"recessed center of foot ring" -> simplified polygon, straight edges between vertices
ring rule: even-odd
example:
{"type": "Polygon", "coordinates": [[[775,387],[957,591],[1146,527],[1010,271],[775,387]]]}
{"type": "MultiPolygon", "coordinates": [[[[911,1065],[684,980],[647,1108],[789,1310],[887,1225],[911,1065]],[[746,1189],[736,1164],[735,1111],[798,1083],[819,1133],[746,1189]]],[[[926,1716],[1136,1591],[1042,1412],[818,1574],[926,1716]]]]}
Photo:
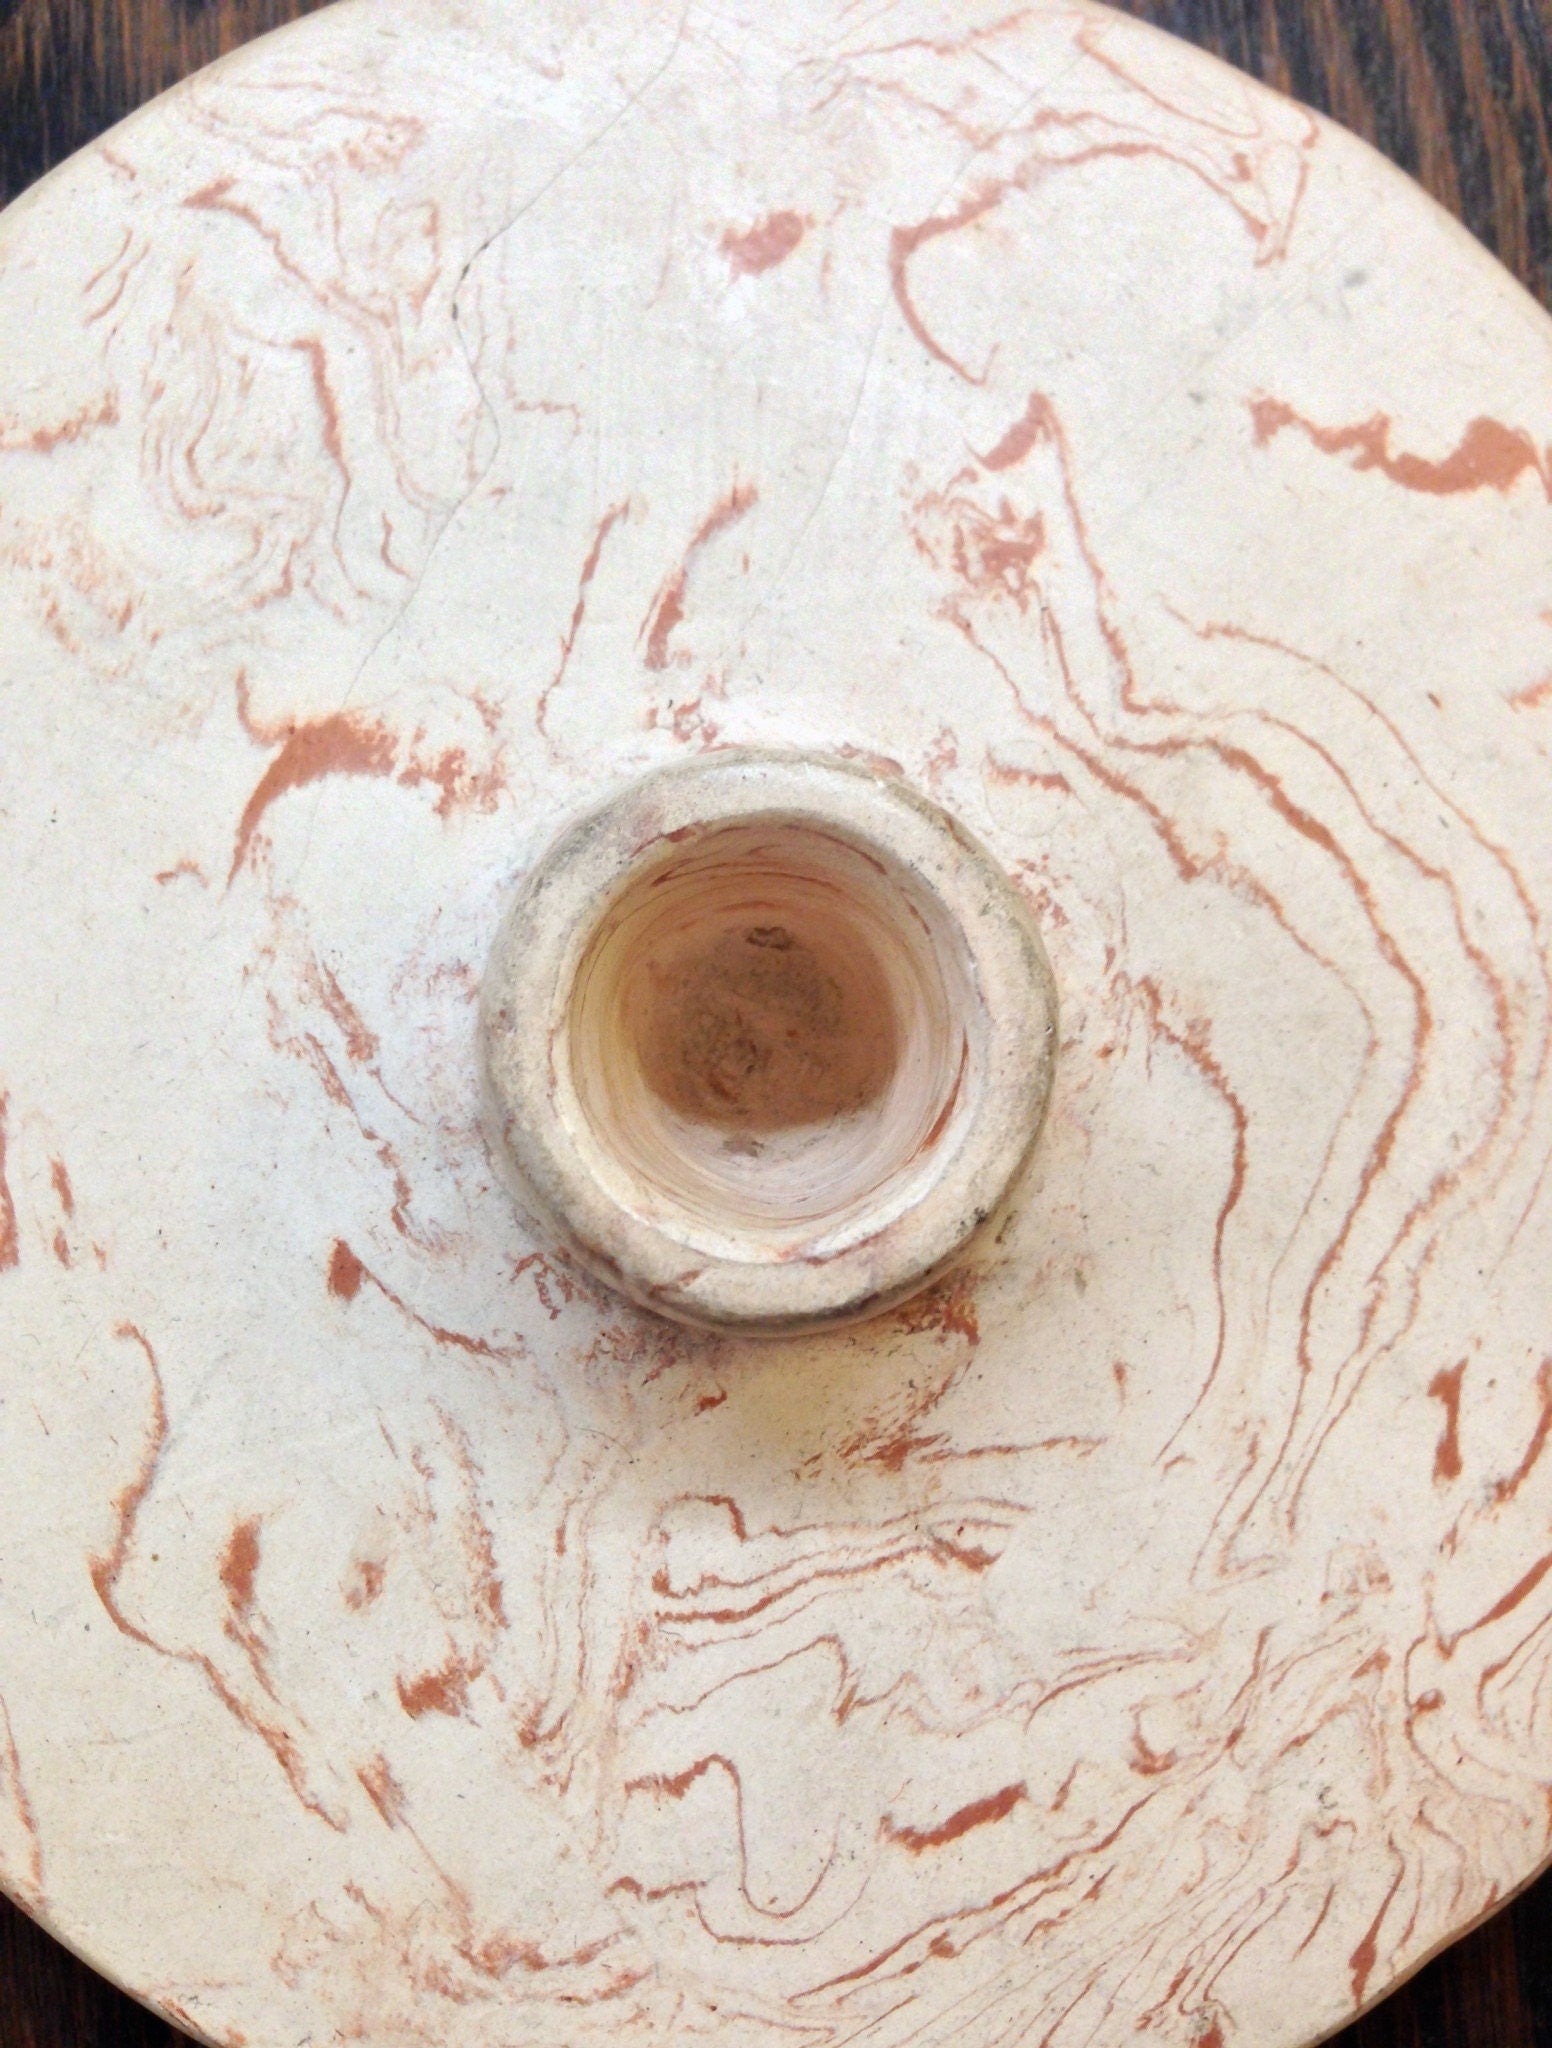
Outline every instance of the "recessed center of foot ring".
{"type": "Polygon", "coordinates": [[[643,1305],[691,1324],[772,1334],[855,1319],[885,1309],[940,1275],[1000,1207],[1032,1148],[1051,1093],[1057,1001],[1043,945],[1022,900],[991,856],[942,810],[902,785],[829,759],[755,752],[726,754],[644,778],[565,832],[539,862],[507,916],[486,976],[482,1022],[487,1114],[493,1146],[524,1207],[593,1272],[643,1305]]]}

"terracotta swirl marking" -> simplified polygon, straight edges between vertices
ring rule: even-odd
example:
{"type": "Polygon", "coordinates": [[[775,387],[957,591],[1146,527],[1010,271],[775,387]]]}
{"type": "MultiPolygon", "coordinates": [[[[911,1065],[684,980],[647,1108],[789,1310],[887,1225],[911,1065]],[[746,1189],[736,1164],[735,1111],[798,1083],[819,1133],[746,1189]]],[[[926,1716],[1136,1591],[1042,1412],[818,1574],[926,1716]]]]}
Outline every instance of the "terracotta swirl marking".
{"type": "Polygon", "coordinates": [[[135,1521],[155,1480],[157,1469],[167,1438],[168,1424],[161,1372],[155,1353],[141,1331],[125,1323],[114,1332],[119,1339],[134,1342],[143,1353],[152,1381],[152,1424],[139,1469],[114,1501],[115,1531],[111,1550],[90,1560],[91,1580],[101,1603],[119,1630],[132,1638],[156,1647],[119,1609],[117,1594],[134,1536],[135,1521]]]}
{"type": "Polygon", "coordinates": [[[992,1824],[1004,1818],[1028,1797],[1027,1786],[1021,1782],[1004,1788],[958,1810],[936,1826],[922,1829],[899,1825],[888,1815],[881,1824],[885,1839],[898,1843],[915,1855],[955,1842],[973,1829],[992,1824]]]}
{"type": "Polygon", "coordinates": [[[0,1820],[13,1817],[20,1836],[20,1856],[6,1839],[10,1830],[0,1825],[0,1862],[17,1897],[34,1912],[42,1911],[46,1902],[42,1840],[36,1816],[26,1788],[9,1709],[0,1695],[0,1731],[4,1738],[0,1751],[0,1820]]]}
{"type": "Polygon", "coordinates": [[[589,588],[597,572],[604,548],[612,529],[629,514],[629,502],[623,502],[610,508],[600,519],[580,573],[575,603],[569,624],[560,644],[560,658],[553,676],[537,700],[535,712],[535,723],[538,730],[547,737],[547,720],[550,702],[564,680],[586,613],[589,588]]]}
{"type": "Polygon", "coordinates": [[[670,638],[685,617],[686,585],[698,555],[720,534],[741,520],[755,503],[759,493],[753,485],[735,484],[704,518],[696,530],[683,559],[658,592],[643,630],[646,640],[644,663],[649,670],[664,671],[670,663],[670,638]]]}
{"type": "Polygon", "coordinates": [[[797,248],[802,241],[808,225],[801,216],[789,210],[779,210],[741,233],[729,228],[724,233],[721,246],[734,272],[740,275],[758,275],[783,263],[797,248]]]}
{"type": "Polygon", "coordinates": [[[18,1266],[20,1258],[18,1224],[15,1204],[6,1173],[8,1136],[7,1125],[9,1096],[0,1091],[0,1271],[18,1266]]]}
{"type": "MultiPolygon", "coordinates": [[[[485,768],[474,767],[463,745],[447,746],[428,758],[419,750],[420,732],[407,740],[361,714],[345,710],[315,719],[265,723],[253,716],[247,675],[240,671],[236,680],[237,709],[243,730],[256,744],[279,747],[249,798],[238,823],[227,881],[228,889],[250,859],[255,838],[270,808],[286,794],[333,777],[393,778],[402,787],[414,789],[429,783],[440,790],[435,813],[444,820],[463,807],[494,810],[507,785],[499,747],[485,768]]],[[[493,734],[498,722],[481,699],[474,699],[487,734],[493,734]]]]}
{"type": "Polygon", "coordinates": [[[1428,459],[1407,451],[1391,451],[1393,422],[1381,413],[1361,423],[1340,427],[1319,426],[1279,399],[1256,398],[1250,408],[1257,444],[1265,448],[1284,431],[1297,428],[1323,454],[1352,456],[1351,468],[1359,472],[1378,471],[1405,490],[1441,497],[1489,489],[1506,496],[1526,474],[1535,477],[1552,503],[1552,445],[1541,449],[1523,428],[1512,428],[1495,419],[1480,416],[1469,423],[1458,446],[1440,459],[1428,459]]]}
{"type": "Polygon", "coordinates": [[[1444,1427],[1435,1455],[1433,1471],[1435,1480],[1445,1482],[1459,1478],[1463,1469],[1459,1440],[1460,1404],[1466,1364],[1463,1360],[1453,1368],[1440,1371],[1430,1384],[1429,1395],[1443,1404],[1445,1415],[1444,1427]]]}
{"type": "Polygon", "coordinates": [[[391,774],[397,764],[396,740],[380,728],[352,714],[340,714],[295,727],[287,733],[277,754],[255,788],[239,820],[228,882],[234,881],[247,859],[253,837],[270,806],[286,793],[331,776],[382,776],[391,774]]]}
{"type": "MultiPolygon", "coordinates": [[[[169,1647],[128,1614],[119,1590],[135,1541],[137,1521],[154,1486],[169,1434],[161,1370],[155,1353],[141,1331],[125,1323],[114,1334],[139,1346],[151,1373],[153,1399],[152,1426],[139,1469],[114,1502],[115,1532],[112,1550],[89,1559],[90,1577],[102,1606],[122,1636],[164,1657],[192,1666],[204,1676],[222,1707],[269,1748],[303,1807],[334,1829],[343,1830],[345,1823],[310,1788],[301,1752],[291,1731],[245,1701],[209,1654],[169,1647]]],[[[240,1550],[235,1564],[230,1547],[220,1573],[232,1598],[236,1621],[242,1619],[243,1559],[240,1550]]],[[[247,1642],[242,1645],[266,1693],[274,1697],[253,1647],[247,1642]]],[[[240,1530],[234,1538],[234,1548],[249,1541],[240,1530]]],[[[241,1642],[241,1628],[233,1631],[241,1642]]],[[[251,1600],[251,1582],[245,1588],[251,1600]]]]}

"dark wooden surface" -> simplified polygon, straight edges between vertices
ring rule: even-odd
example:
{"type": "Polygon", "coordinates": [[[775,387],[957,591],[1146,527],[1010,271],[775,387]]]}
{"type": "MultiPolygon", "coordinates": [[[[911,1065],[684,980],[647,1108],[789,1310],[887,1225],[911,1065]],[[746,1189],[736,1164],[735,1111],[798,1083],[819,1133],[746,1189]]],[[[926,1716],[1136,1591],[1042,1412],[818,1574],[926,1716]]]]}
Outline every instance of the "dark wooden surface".
{"type": "MultiPolygon", "coordinates": [[[[1119,0],[1129,11],[1192,40],[1347,123],[1420,178],[1552,309],[1552,0],[1119,0]]],[[[316,0],[0,0],[0,203],[136,105],[250,36],[309,11],[316,0]]],[[[1552,2048],[1552,1883],[1550,1876],[1341,2037],[1340,2048],[1552,2048]]],[[[183,2038],[102,1983],[0,1899],[0,2048],[176,2048],[183,2038]]]]}

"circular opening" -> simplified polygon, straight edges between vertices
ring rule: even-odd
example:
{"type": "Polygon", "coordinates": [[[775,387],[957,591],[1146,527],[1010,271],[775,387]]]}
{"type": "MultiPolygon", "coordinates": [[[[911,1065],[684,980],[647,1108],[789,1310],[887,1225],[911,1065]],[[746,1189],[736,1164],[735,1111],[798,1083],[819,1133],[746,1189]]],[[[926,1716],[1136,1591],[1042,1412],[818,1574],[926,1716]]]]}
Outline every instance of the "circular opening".
{"type": "Polygon", "coordinates": [[[528,1214],[599,1276],[643,1305],[702,1327],[773,1333],[841,1324],[898,1301],[945,1269],[1002,1205],[1033,1144],[1050,1095],[1057,999],[1039,936],[1001,866],[951,817],[913,791],[829,757],[749,749],[658,770],[571,825],[532,870],[500,930],[482,993],[481,1047],[486,1114],[496,1160],[528,1214]]]}
{"type": "Polygon", "coordinates": [[[615,1169],[616,1197],[643,1216],[676,1222],[690,1243],[736,1243],[748,1256],[780,1256],[787,1236],[842,1233],[866,1218],[870,1228],[957,1133],[972,1087],[978,1005],[961,937],[939,903],[905,869],[824,826],[780,817],[696,828],[639,865],[605,909],[584,945],[570,1000],[566,1036],[572,1086],[596,1145],[615,1169]]]}

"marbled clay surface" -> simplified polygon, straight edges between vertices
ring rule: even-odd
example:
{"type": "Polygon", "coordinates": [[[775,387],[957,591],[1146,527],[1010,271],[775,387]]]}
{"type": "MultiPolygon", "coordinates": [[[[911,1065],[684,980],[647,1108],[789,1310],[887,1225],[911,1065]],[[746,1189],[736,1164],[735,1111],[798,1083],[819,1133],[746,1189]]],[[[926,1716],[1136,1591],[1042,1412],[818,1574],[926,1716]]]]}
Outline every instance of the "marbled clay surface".
{"type": "Polygon", "coordinates": [[[43,1922],[188,2028],[247,2048],[582,2048],[582,2043],[1293,2048],[1341,2024],[1541,1866],[1552,1826],[1552,1006],[1545,925],[1552,902],[1552,326],[1461,232],[1365,148],[1180,46],[1088,8],[354,0],[198,79],[57,173],[0,220],[0,1313],[0,1870],[43,1922]],[[1034,1172],[996,1246],[955,1284],[853,1334],[742,1348],[668,1328],[579,1283],[523,1233],[476,1128],[474,995],[503,902],[540,845],[609,778],[722,743],[773,740],[857,753],[933,792],[998,850],[1040,914],[1065,1004],[1056,1099],[1034,1172]]]}

